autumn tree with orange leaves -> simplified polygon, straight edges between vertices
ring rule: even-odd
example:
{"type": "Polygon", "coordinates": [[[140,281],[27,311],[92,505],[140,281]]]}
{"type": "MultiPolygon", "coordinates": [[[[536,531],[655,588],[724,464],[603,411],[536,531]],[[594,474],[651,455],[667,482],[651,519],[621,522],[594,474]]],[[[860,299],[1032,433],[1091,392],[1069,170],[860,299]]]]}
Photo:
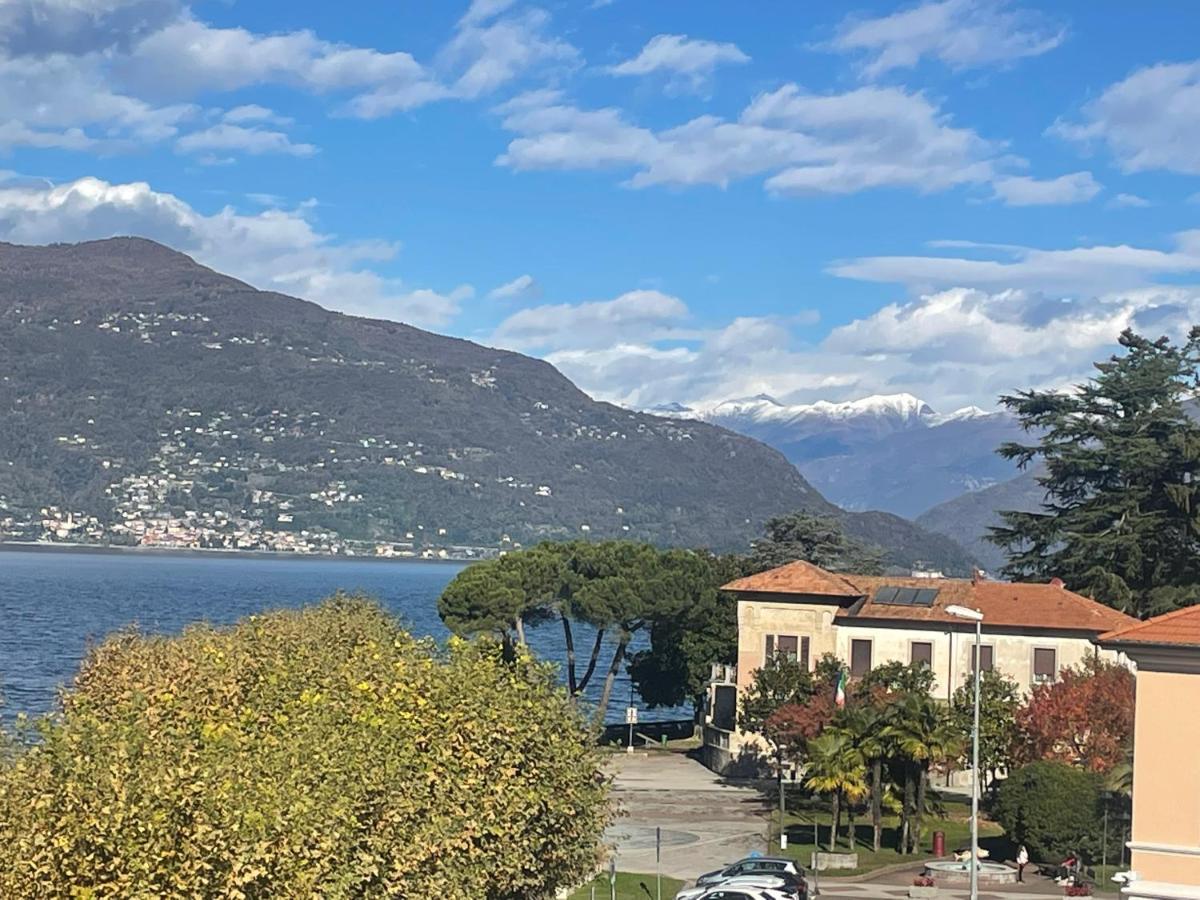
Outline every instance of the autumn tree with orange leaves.
{"type": "Polygon", "coordinates": [[[1135,677],[1126,667],[1092,658],[1077,667],[1064,668],[1057,682],[1035,686],[1025,705],[1017,711],[1014,756],[1021,763],[1043,760],[1057,760],[1079,766],[1094,772],[1107,772],[1123,760],[1132,741],[1134,722],[1135,677]]]}

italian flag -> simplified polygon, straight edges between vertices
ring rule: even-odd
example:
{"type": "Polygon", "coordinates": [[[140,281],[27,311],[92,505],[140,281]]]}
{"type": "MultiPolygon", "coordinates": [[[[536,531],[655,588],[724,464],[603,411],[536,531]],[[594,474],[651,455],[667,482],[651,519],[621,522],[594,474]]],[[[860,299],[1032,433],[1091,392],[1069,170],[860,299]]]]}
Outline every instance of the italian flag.
{"type": "Polygon", "coordinates": [[[846,700],[846,672],[843,668],[839,672],[835,687],[835,704],[837,708],[844,708],[846,700]]]}

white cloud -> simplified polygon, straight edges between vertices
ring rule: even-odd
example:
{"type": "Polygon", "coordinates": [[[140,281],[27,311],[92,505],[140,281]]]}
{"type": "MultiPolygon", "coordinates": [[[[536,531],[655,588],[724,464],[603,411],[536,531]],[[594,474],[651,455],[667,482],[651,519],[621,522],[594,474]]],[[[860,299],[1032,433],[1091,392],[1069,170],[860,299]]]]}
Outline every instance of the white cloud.
{"type": "Polygon", "coordinates": [[[1187,63],[1161,64],[1139,69],[1125,79],[1110,86],[1098,97],[1083,108],[1081,122],[1057,121],[1049,132],[1086,145],[1096,142],[1105,143],[1126,171],[1162,169],[1194,175],[1200,173],[1200,117],[1195,113],[1200,107],[1200,64],[1200,60],[1187,63]]]}
{"type": "Polygon", "coordinates": [[[10,56],[58,54],[81,54],[126,47],[180,15],[181,7],[179,0],[9,0],[0,4],[0,51],[10,56]]]}
{"type": "Polygon", "coordinates": [[[282,132],[222,122],[202,131],[193,132],[182,137],[176,143],[177,149],[185,153],[224,151],[238,151],[252,155],[273,154],[284,154],[303,157],[312,155],[318,151],[314,145],[303,143],[293,143],[287,135],[282,132]]]}
{"type": "Polygon", "coordinates": [[[99,57],[73,58],[62,53],[40,58],[32,56],[0,57],[0,121],[6,121],[11,129],[8,146],[24,145],[37,146],[56,145],[78,150],[84,146],[110,150],[132,148],[140,143],[159,141],[173,137],[184,123],[198,114],[198,109],[189,103],[155,106],[140,99],[117,92],[105,84],[103,69],[99,57]],[[51,144],[55,135],[61,136],[56,144],[51,144]]]}
{"type": "Polygon", "coordinates": [[[514,5],[515,0],[472,0],[467,11],[460,20],[460,25],[477,25],[494,17],[504,12],[514,5]]]}
{"type": "Polygon", "coordinates": [[[537,66],[552,64],[573,67],[579,62],[579,51],[569,43],[546,33],[550,18],[543,10],[531,9],[522,13],[502,18],[485,25],[466,23],[441,51],[438,63],[455,79],[453,88],[456,95],[467,98],[475,98],[492,92],[514,80],[517,76],[537,66]]]}
{"type": "Polygon", "coordinates": [[[320,232],[306,216],[308,204],[294,210],[268,209],[247,215],[228,206],[206,215],[172,194],[156,191],[143,181],[116,185],[93,177],[56,185],[0,183],[0,239],[20,243],[69,242],[132,234],[154,239],[194,256],[198,261],[262,288],[300,296],[332,309],[436,327],[447,325],[474,291],[466,284],[444,293],[424,289],[416,290],[374,271],[369,265],[390,261],[399,250],[396,244],[376,241],[338,242],[333,236],[320,232]]]}
{"type": "Polygon", "coordinates": [[[409,86],[430,79],[424,67],[406,52],[382,52],[324,41],[308,30],[269,35],[257,34],[243,28],[216,28],[190,17],[153,32],[134,47],[127,58],[118,60],[114,68],[123,85],[151,95],[191,97],[202,91],[231,91],[257,84],[280,84],[321,92],[348,90],[355,88],[409,86]]]}
{"type": "Polygon", "coordinates": [[[735,122],[704,115],[677,127],[658,132],[630,124],[617,109],[582,110],[566,102],[558,92],[541,91],[522,96],[500,107],[504,127],[518,135],[497,162],[517,169],[587,169],[616,168],[633,170],[630,186],[711,184],[724,187],[736,179],[767,175],[766,188],[777,193],[847,193],[874,187],[904,187],[925,192],[989,180],[1006,160],[998,154],[1001,148],[968,129],[955,127],[924,95],[893,88],[868,87],[841,94],[817,95],[790,84],[755,98],[735,122]]]}
{"type": "Polygon", "coordinates": [[[1041,180],[1028,176],[1009,176],[995,179],[992,184],[996,197],[1009,206],[1064,205],[1086,202],[1094,197],[1103,189],[1090,172],[1082,171],[1051,179],[1041,180]]]}
{"type": "Polygon", "coordinates": [[[332,99],[334,111],[364,118],[378,117],[448,99],[472,99],[486,95],[544,65],[578,65],[578,50],[548,33],[549,15],[537,8],[509,12],[510,0],[477,0],[428,65],[404,50],[386,51],[328,41],[306,29],[264,35],[241,27],[216,27],[201,20],[182,0],[0,0],[0,122],[7,122],[0,137],[0,151],[19,146],[116,151],[135,149],[150,143],[178,140],[185,152],[204,150],[213,160],[226,161],[230,152],[275,152],[304,157],[314,149],[262,124],[286,125],[288,121],[255,104],[241,104],[225,114],[226,127],[205,125],[209,117],[192,101],[269,84],[332,99]]]}
{"type": "Polygon", "coordinates": [[[968,405],[993,406],[998,395],[1019,388],[1057,389],[1089,375],[1094,361],[1114,352],[1117,336],[1128,327],[1153,336],[1167,334],[1179,339],[1200,317],[1200,285],[1186,283],[1200,276],[1200,232],[1176,233],[1170,249],[1099,245],[1056,250],[956,241],[939,241],[939,249],[961,251],[962,255],[866,258],[835,265],[829,271],[843,277],[899,284],[902,297],[818,336],[814,317],[737,317],[711,327],[698,325],[682,299],[652,292],[640,303],[632,293],[607,301],[540,307],[511,315],[492,335],[496,343],[542,354],[587,391],[600,398],[643,408],[672,401],[695,405],[765,392],[786,402],[853,399],[872,394],[910,391],[946,411],[968,405]]]}
{"type": "Polygon", "coordinates": [[[239,124],[260,122],[283,125],[290,124],[291,120],[286,117],[280,116],[273,111],[258,104],[247,104],[230,109],[223,113],[222,118],[225,121],[239,124]]]}
{"type": "Polygon", "coordinates": [[[679,298],[654,290],[633,290],[611,300],[569,304],[547,305],[523,309],[506,318],[494,332],[493,338],[506,346],[531,350],[550,350],[566,347],[599,347],[652,336],[658,339],[684,334],[681,329],[689,314],[686,306],[679,298]]]}
{"type": "Polygon", "coordinates": [[[1131,290],[1153,285],[1157,278],[1200,273],[1200,231],[1187,231],[1174,234],[1174,249],[1166,250],[1119,245],[1100,245],[1051,250],[1014,246],[979,245],[968,242],[941,242],[940,247],[970,249],[1000,257],[992,259],[956,256],[888,256],[864,257],[833,264],[829,269],[832,274],[857,280],[904,284],[916,290],[926,291],[956,286],[996,290],[1009,288],[1066,293],[1075,296],[1099,295],[1116,290],[1131,290]]]}
{"type": "Polygon", "coordinates": [[[671,77],[670,86],[674,89],[686,88],[695,91],[703,89],[711,78],[716,67],[722,64],[745,64],[751,59],[733,43],[723,43],[700,39],[692,39],[685,35],[659,34],[650,39],[637,56],[611,67],[610,73],[621,76],[643,76],[655,73],[665,73],[671,77]]]}
{"type": "Polygon", "coordinates": [[[488,298],[505,300],[538,298],[541,293],[541,288],[537,281],[530,274],[524,274],[512,280],[495,288],[488,293],[488,298]]]}
{"type": "Polygon", "coordinates": [[[1124,208],[1144,208],[1152,205],[1148,200],[1138,195],[1126,193],[1119,193],[1110,201],[1109,205],[1113,207],[1124,208]]]}
{"type": "Polygon", "coordinates": [[[862,70],[866,77],[875,78],[894,69],[915,67],[926,57],[935,59],[956,70],[1007,64],[1019,59],[1040,55],[1058,46],[1065,38],[1066,30],[1035,11],[1017,8],[1003,0],[928,0],[920,5],[889,15],[870,19],[850,17],[843,22],[830,46],[837,51],[865,54],[862,70]]]}
{"type": "Polygon", "coordinates": [[[1121,330],[1128,326],[1150,334],[1182,335],[1200,315],[1200,287],[1152,286],[1068,299],[1021,289],[984,290],[957,286],[890,303],[873,313],[835,328],[822,340],[807,339],[811,318],[739,317],[711,329],[685,328],[692,318],[678,297],[654,313],[638,316],[621,297],[611,301],[556,306],[514,314],[491,336],[494,343],[537,351],[594,397],[641,408],[672,402],[702,404],[765,392],[786,402],[852,399],[879,393],[911,392],[945,411],[968,405],[992,406],[1000,393],[1028,387],[1057,388],[1089,374],[1092,362],[1110,353],[1121,330]],[[593,340],[592,329],[600,329],[602,338],[593,340]]]}

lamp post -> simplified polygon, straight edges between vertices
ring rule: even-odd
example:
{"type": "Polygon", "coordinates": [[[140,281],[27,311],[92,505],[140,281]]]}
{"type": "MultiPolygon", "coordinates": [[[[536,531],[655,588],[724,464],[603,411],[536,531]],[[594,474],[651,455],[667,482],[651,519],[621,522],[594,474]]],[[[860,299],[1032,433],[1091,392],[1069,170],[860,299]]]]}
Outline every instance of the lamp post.
{"type": "Polygon", "coordinates": [[[971,839],[970,860],[970,900],[978,900],[978,876],[979,862],[978,857],[979,769],[981,663],[981,627],[984,616],[980,611],[957,605],[952,605],[945,608],[948,614],[975,623],[974,677],[974,698],[972,748],[972,764],[973,768],[972,787],[971,839]]]}

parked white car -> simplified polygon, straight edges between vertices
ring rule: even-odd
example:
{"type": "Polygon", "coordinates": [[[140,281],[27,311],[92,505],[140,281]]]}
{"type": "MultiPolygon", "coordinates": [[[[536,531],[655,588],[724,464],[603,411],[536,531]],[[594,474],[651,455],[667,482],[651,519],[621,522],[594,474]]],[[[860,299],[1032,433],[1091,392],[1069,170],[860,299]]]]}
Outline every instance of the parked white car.
{"type": "Polygon", "coordinates": [[[793,890],[783,878],[767,875],[750,875],[731,878],[717,885],[700,886],[683,889],[677,893],[676,900],[795,900],[796,895],[793,890]]]}
{"type": "Polygon", "coordinates": [[[786,880],[788,875],[794,876],[795,881],[803,882],[804,870],[790,857],[750,856],[739,860],[722,868],[700,875],[696,880],[696,886],[714,886],[736,876],[761,875],[779,875],[786,880]]]}

